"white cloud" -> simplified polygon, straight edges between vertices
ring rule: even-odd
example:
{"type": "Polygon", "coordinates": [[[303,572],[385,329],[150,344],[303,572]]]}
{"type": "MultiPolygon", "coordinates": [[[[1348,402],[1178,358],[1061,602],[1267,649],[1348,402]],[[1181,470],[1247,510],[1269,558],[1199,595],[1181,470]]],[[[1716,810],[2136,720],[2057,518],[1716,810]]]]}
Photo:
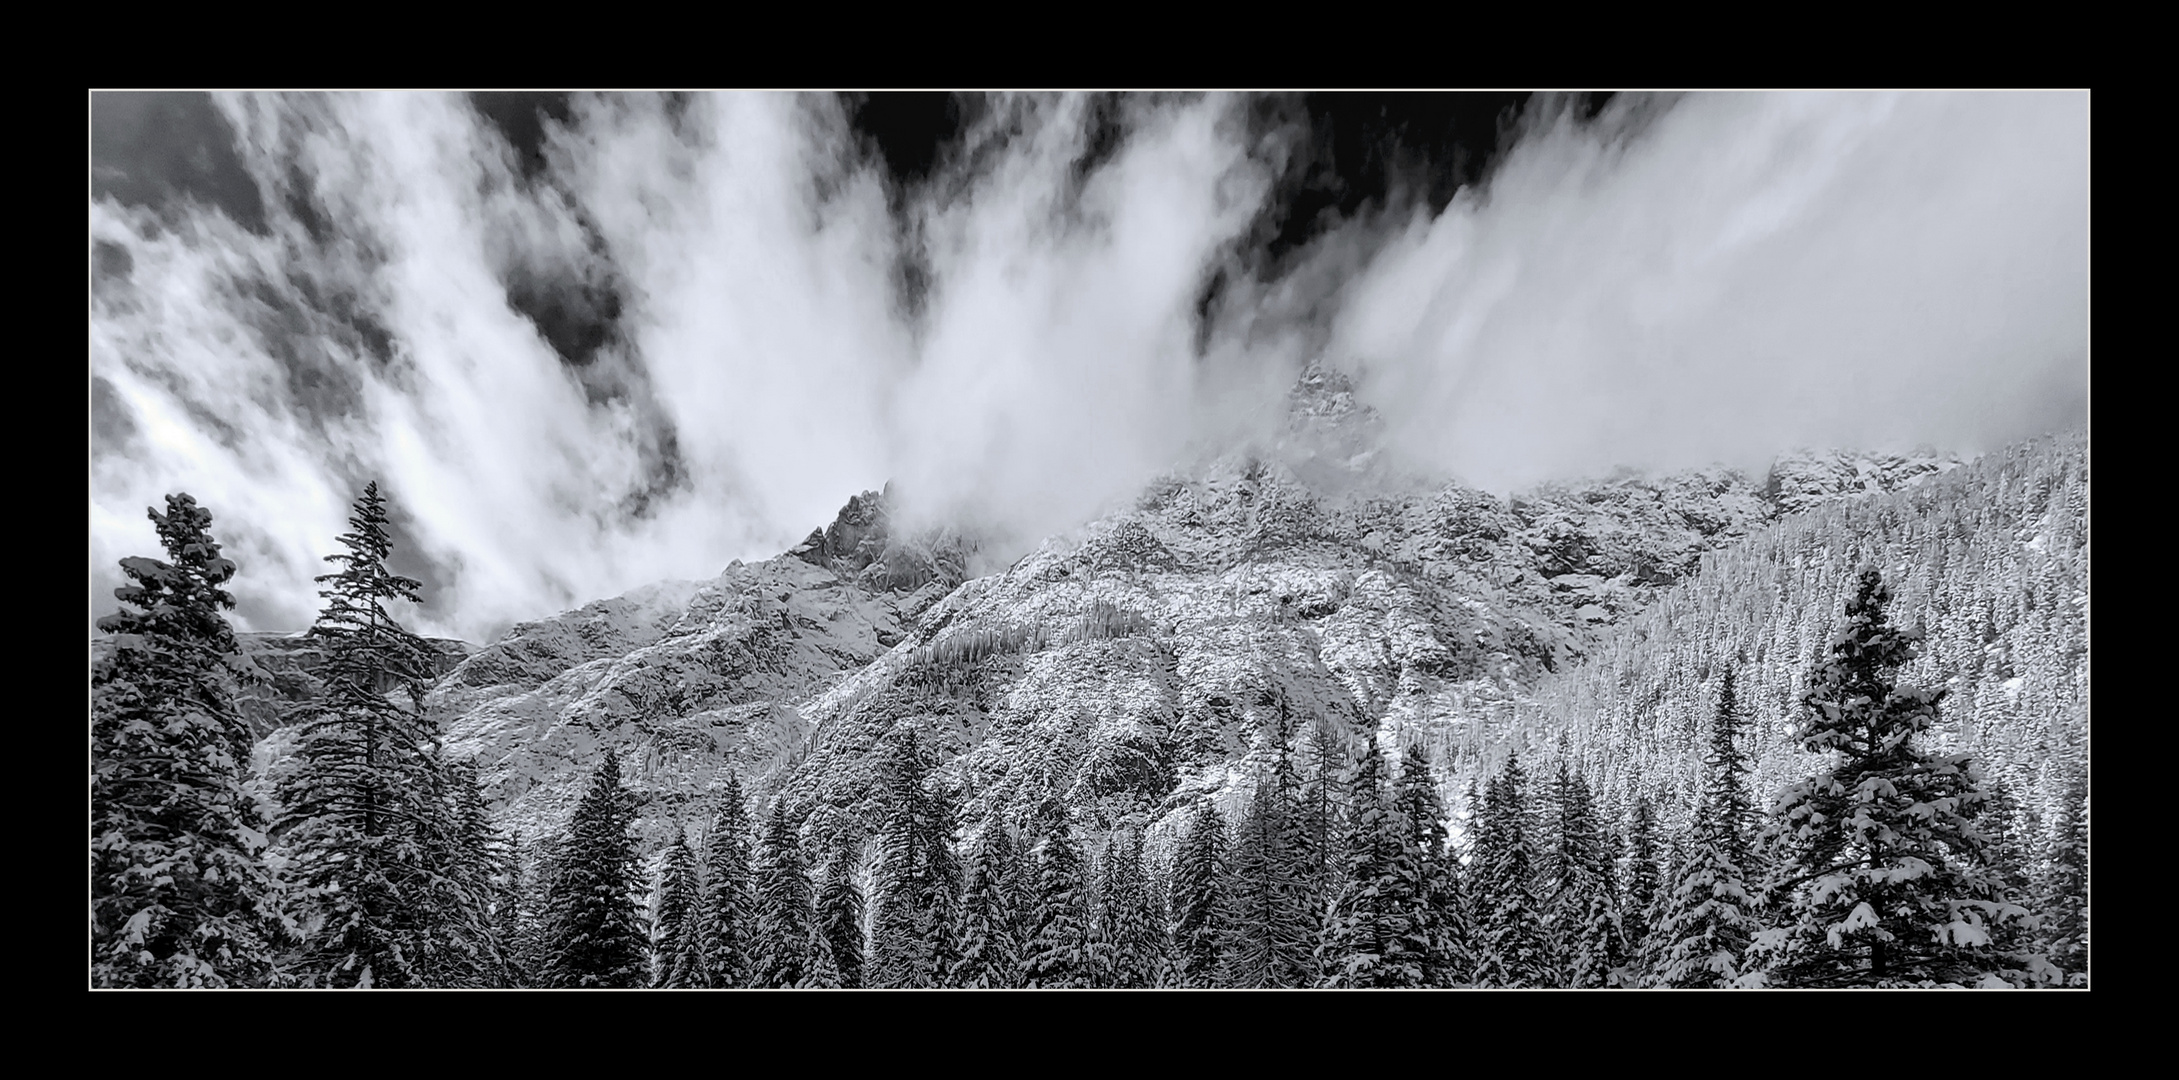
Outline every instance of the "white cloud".
{"type": "Polygon", "coordinates": [[[92,372],[121,422],[94,435],[91,513],[94,608],[107,611],[116,559],[156,548],[141,509],[180,489],[198,496],[237,562],[244,626],[292,630],[312,617],[317,574],[364,479],[379,478],[401,511],[404,541],[433,588],[424,628],[469,637],[667,576],[710,576],[731,559],[772,555],[830,517],[847,495],[896,478],[917,516],[965,521],[1018,545],[1095,513],[1183,455],[1262,429],[1292,372],[1326,339],[1333,360],[1355,367],[1411,458],[1496,487],[1619,464],[1752,463],[1795,443],[1990,445],[2077,413],[2086,333],[2086,105],[2084,95],[1714,96],[1614,108],[1598,124],[1540,123],[1507,158],[1485,196],[1465,193],[1437,217],[1401,206],[1326,234],[1278,281],[1234,277],[1199,356],[1195,300],[1262,208],[1272,181],[1226,100],[1129,102],[1117,151],[1083,177],[1089,117],[1077,98],[999,101],[934,184],[907,194],[899,219],[832,100],[769,95],[578,100],[570,125],[550,132],[546,173],[524,179],[502,139],[457,97],[379,96],[223,99],[268,206],[268,235],[252,235],[203,207],[153,213],[95,202],[91,233],[131,256],[125,285],[103,280],[93,295],[92,372]],[[509,283],[619,291],[621,337],[572,370],[509,298],[509,283]],[[912,317],[895,283],[904,258],[927,265],[929,289],[912,317]]]}
{"type": "Polygon", "coordinates": [[[1898,445],[1926,441],[1971,451],[2062,420],[2068,389],[2085,389],[2087,104],[2083,95],[1694,95],[1627,136],[1628,109],[1586,128],[1561,118],[1532,132],[1507,158],[1483,199],[1465,195],[1434,220],[1416,220],[1352,288],[1338,321],[1333,354],[1358,365],[1410,453],[1499,490],[1544,478],[1623,465],[1680,467],[1724,459],[1752,465],[1792,445],[1898,445]]]}

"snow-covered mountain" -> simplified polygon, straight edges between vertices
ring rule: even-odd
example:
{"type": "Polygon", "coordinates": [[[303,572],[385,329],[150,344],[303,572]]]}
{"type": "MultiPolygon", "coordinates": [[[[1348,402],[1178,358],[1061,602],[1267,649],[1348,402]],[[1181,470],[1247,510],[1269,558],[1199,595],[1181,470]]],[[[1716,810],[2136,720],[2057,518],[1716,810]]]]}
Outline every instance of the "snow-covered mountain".
{"type": "Polygon", "coordinates": [[[462,659],[433,688],[428,702],[455,753],[474,757],[503,823],[531,837],[559,829],[601,753],[618,753],[644,803],[641,826],[655,843],[701,817],[730,770],[761,796],[784,795],[812,841],[852,840],[870,827],[873,748],[889,730],[912,724],[937,746],[971,831],[992,811],[1056,791],[1093,827],[1148,826],[1154,839],[1200,794],[1232,798],[1278,716],[1322,723],[1341,738],[1379,737],[1431,747],[1449,800],[1494,748],[1539,715],[1594,658],[1623,655],[1626,633],[1654,634],[1653,602],[1708,572],[1706,560],[1839,500],[1887,499],[1959,469],[1951,457],[1798,453],[1760,478],[1721,468],[1550,485],[1505,500],[1456,485],[1425,486],[1392,473],[1374,454],[1376,418],[1338,374],[1315,368],[1295,387],[1288,425],[1274,443],[1158,479],[1131,505],[1045,543],[1000,572],[969,578],[971,539],[895,530],[886,494],[862,493],[793,551],[698,582],[666,582],[513,629],[462,659]]]}

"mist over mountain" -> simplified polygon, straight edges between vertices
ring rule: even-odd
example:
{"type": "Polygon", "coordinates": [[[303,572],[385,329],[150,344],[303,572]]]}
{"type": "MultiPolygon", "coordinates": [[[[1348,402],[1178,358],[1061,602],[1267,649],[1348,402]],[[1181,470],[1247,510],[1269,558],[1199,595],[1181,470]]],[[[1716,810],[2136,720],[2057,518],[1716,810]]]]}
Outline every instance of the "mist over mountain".
{"type": "Polygon", "coordinates": [[[1409,101],[1091,96],[956,98],[920,158],[886,150],[876,106],[826,96],[110,95],[92,101],[92,590],[94,614],[109,610],[114,560],[151,543],[141,510],[176,489],[229,509],[245,629],[290,631],[310,621],[320,557],[351,495],[373,477],[394,494],[403,570],[426,582],[425,627],[467,640],[664,577],[696,578],[782,549],[852,492],[894,484],[901,514],[982,534],[1002,562],[1129,499],[1152,475],[1265,438],[1300,370],[1316,361],[1351,375],[1405,469],[1496,491],[1631,466],[1668,471],[1717,463],[1752,471],[1800,445],[1974,453],[2078,420],[2085,408],[2086,102],[2072,94],[1773,94],[1484,101],[1479,119],[1409,101]]]}

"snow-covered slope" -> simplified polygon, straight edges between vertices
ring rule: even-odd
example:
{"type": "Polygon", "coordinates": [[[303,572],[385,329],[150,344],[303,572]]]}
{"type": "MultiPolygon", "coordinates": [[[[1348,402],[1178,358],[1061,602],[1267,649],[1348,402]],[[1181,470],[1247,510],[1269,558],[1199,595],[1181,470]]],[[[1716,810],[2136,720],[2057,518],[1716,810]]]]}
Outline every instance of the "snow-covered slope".
{"type": "MultiPolygon", "coordinates": [[[[449,673],[429,699],[456,753],[476,756],[495,806],[528,835],[555,828],[601,752],[623,753],[653,835],[663,835],[733,770],[758,794],[784,793],[813,834],[858,834],[868,825],[872,748],[891,730],[913,724],[938,744],[971,828],[991,810],[1057,792],[1093,822],[1154,824],[1201,793],[1228,796],[1280,714],[1298,727],[1319,721],[1349,740],[1371,730],[1444,748],[1443,768],[1496,737],[1511,707],[1552,672],[1581,662],[1658,591],[1693,572],[1701,556],[1764,527],[1779,513],[1761,481],[1724,469],[1549,486],[1506,501],[1456,485],[1426,486],[1390,474],[1374,455],[1376,419],[1338,375],[1315,369],[1296,387],[1288,425],[1273,445],[1220,458],[1152,483],[1134,504],[1048,542],[1001,572],[965,580],[972,545],[960,536],[898,534],[883,493],[863,493],[793,551],[701,583],[666,583],[512,630],[449,673]]],[[[1772,483],[1806,495],[1816,481],[1772,483]]]]}

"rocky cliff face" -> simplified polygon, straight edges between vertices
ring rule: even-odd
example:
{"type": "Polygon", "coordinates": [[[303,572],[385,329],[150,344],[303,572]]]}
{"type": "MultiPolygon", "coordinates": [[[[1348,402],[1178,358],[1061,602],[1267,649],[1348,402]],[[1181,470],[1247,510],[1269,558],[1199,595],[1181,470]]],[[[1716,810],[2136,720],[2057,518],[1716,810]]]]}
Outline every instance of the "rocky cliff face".
{"type": "MultiPolygon", "coordinates": [[[[1791,513],[1857,494],[1894,490],[1954,464],[1936,456],[1801,454],[1782,459],[1762,481],[1723,468],[1550,485],[1504,500],[1455,485],[1426,486],[1391,474],[1375,454],[1377,419],[1338,374],[1313,368],[1296,387],[1287,423],[1267,447],[1210,461],[1152,483],[1133,505],[1045,543],[1002,572],[969,578],[972,538],[896,530],[887,493],[865,491],[790,552],[698,582],[666,582],[512,629],[484,648],[447,647],[448,667],[427,698],[454,754],[474,757],[503,823],[533,837],[559,828],[601,754],[622,754],[653,840],[708,812],[705,801],[733,771],[760,797],[784,796],[813,839],[854,840],[875,821],[870,774],[880,739],[909,726],[938,748],[970,829],[992,812],[1057,793],[1093,825],[1153,828],[1199,797],[1229,798],[1280,722],[1352,740],[1371,730],[1436,747],[1441,767],[1483,747],[1540,679],[1586,659],[1660,591],[1695,573],[1700,559],[1791,513]]],[[[276,677],[257,712],[311,692],[310,651],[295,639],[258,638],[250,646],[276,677]]]]}
{"type": "MultiPolygon", "coordinates": [[[[1297,386],[1288,423],[1272,445],[1159,479],[1131,506],[1046,543],[1002,572],[968,579],[969,539],[895,531],[886,494],[866,491],[789,553],[698,583],[663,584],[517,628],[456,666],[430,698],[455,752],[476,755],[500,812],[529,835],[555,828],[601,753],[625,754],[651,830],[663,837],[734,770],[759,794],[783,794],[813,834],[852,839],[871,822],[870,770],[879,739],[907,725],[938,746],[971,825],[993,810],[1055,791],[1094,823],[1154,825],[1201,794],[1227,797],[1279,718],[1353,738],[1372,727],[1453,750],[1482,744],[1488,723],[1550,672],[1579,661],[1655,592],[1691,572],[1702,553],[1736,541],[1781,513],[1762,483],[1724,469],[1553,486],[1507,501],[1453,485],[1425,488],[1389,475],[1375,458],[1375,418],[1336,374],[1315,370],[1297,386]]],[[[1793,479],[1796,498],[1829,488],[1793,479]]]]}

